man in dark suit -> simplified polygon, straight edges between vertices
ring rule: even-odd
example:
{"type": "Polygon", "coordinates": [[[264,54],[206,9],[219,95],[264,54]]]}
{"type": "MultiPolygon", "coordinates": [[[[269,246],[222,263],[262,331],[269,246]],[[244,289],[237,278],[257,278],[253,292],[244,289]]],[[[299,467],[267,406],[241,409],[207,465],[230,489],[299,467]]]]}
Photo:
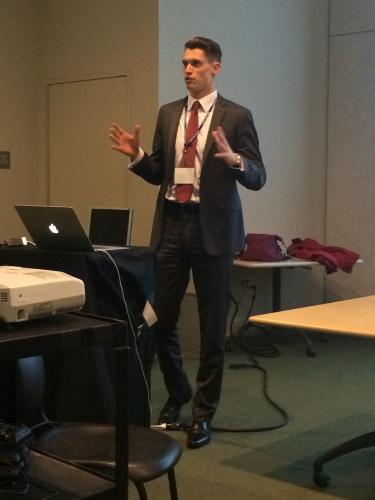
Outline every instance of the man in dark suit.
{"type": "Polygon", "coordinates": [[[129,168],[148,182],[160,186],[150,242],[157,255],[155,298],[154,305],[157,317],[156,332],[158,357],[169,397],[159,416],[159,422],[171,423],[179,420],[180,408],[192,398],[192,390],[183,367],[176,327],[182,300],[188,284],[191,268],[197,295],[201,335],[200,360],[192,408],[193,424],[188,433],[188,446],[195,449],[210,442],[210,423],[219,403],[223,371],[227,315],[230,303],[230,284],[233,256],[244,248],[244,232],[242,210],[236,182],[251,190],[258,190],[265,184],[266,176],[258,144],[258,139],[250,111],[220,96],[215,89],[215,78],[221,68],[221,48],[216,42],[202,37],[195,37],[186,43],[182,62],[185,82],[189,97],[162,106],[159,112],[154,138],[152,155],[148,155],[140,147],[140,125],[131,134],[114,123],[110,130],[111,147],[130,157],[132,161],[129,168]]]}

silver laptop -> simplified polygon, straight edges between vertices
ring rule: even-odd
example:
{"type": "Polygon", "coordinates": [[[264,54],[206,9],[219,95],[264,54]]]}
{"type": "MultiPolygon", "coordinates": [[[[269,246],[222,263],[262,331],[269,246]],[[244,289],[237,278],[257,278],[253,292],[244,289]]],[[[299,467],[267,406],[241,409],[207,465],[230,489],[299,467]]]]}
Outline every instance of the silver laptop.
{"type": "Polygon", "coordinates": [[[107,209],[95,209],[95,214],[92,221],[90,221],[90,232],[93,225],[93,234],[95,238],[94,242],[90,241],[75,212],[72,207],[58,206],[23,205],[15,205],[17,212],[37,247],[41,249],[51,250],[74,251],[79,251],[88,252],[103,249],[107,250],[128,248],[128,243],[130,242],[133,210],[129,209],[124,209],[121,222],[117,213],[120,209],[116,209],[116,213],[112,213],[113,217],[109,220],[98,217],[96,210],[102,211],[107,209]],[[100,233],[100,226],[104,222],[110,226],[120,224],[118,228],[113,228],[114,233],[119,229],[119,231],[116,237],[100,233]],[[95,241],[102,242],[98,245],[94,244],[95,241]]]}
{"type": "Polygon", "coordinates": [[[95,248],[120,248],[129,247],[131,241],[131,237],[133,214],[133,210],[128,208],[92,208],[91,211],[89,235],[89,239],[95,248]]]}

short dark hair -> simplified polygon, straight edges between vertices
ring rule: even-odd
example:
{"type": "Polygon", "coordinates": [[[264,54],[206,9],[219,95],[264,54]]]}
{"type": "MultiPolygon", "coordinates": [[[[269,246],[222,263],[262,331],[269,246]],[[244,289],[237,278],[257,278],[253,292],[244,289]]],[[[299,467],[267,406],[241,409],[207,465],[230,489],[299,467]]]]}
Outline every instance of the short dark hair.
{"type": "Polygon", "coordinates": [[[186,42],[184,48],[187,49],[195,49],[197,48],[202,50],[205,54],[208,59],[216,61],[221,62],[222,52],[219,44],[210,39],[198,36],[192,38],[186,42]]]}

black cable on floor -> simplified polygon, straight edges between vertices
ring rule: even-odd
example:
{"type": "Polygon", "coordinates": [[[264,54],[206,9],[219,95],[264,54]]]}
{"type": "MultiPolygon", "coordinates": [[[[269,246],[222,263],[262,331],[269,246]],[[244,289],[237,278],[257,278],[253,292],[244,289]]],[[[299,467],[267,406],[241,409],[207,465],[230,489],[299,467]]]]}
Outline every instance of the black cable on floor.
{"type": "MultiPolygon", "coordinates": [[[[278,424],[267,426],[240,428],[212,427],[212,430],[220,432],[261,432],[268,431],[280,428],[284,426],[288,423],[289,419],[288,415],[285,410],[272,400],[268,393],[268,374],[265,368],[263,368],[255,358],[250,354],[250,363],[242,363],[229,365],[231,369],[255,369],[261,371],[263,375],[263,381],[262,388],[263,394],[268,403],[282,416],[282,421],[278,424]]],[[[248,326],[248,321],[247,319],[251,314],[254,305],[256,293],[256,287],[252,286],[251,288],[253,292],[248,312],[245,321],[236,334],[233,333],[233,325],[235,317],[238,311],[238,303],[231,294],[231,298],[235,305],[235,311],[231,318],[230,327],[231,339],[243,350],[249,353],[249,349],[244,347],[241,340],[241,334],[245,331],[248,326]]],[[[267,357],[274,357],[280,354],[278,349],[276,354],[274,354],[276,348],[264,351],[267,357]]]]}
{"type": "Polygon", "coordinates": [[[232,369],[257,369],[263,373],[263,379],[262,390],[265,398],[272,407],[283,417],[281,422],[278,424],[266,426],[243,428],[212,427],[212,430],[220,432],[261,432],[268,431],[280,428],[284,426],[288,423],[289,419],[288,415],[284,409],[280,407],[277,403],[272,400],[268,393],[268,374],[265,368],[262,367],[255,359],[250,357],[252,364],[244,364],[232,365],[232,369]]]}
{"type": "MultiPolygon", "coordinates": [[[[232,341],[242,349],[254,356],[267,357],[276,357],[280,356],[280,351],[273,345],[270,342],[269,334],[265,328],[261,326],[250,326],[248,319],[252,312],[256,296],[256,287],[251,285],[252,295],[249,307],[243,322],[236,332],[234,332],[233,326],[235,318],[239,309],[238,303],[231,293],[231,299],[234,305],[235,309],[230,322],[230,334],[229,341],[232,341]],[[253,345],[245,345],[245,333],[253,328],[264,333],[263,338],[267,343],[263,342],[253,345]]],[[[250,339],[251,334],[246,338],[250,339]]]]}

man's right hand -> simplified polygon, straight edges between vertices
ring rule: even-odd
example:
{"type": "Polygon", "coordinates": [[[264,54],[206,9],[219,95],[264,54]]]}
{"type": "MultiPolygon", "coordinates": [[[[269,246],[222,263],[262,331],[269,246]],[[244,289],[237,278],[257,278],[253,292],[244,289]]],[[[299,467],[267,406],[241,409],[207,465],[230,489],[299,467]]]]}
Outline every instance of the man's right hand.
{"type": "Polygon", "coordinates": [[[139,153],[140,133],[140,125],[135,126],[133,134],[129,133],[123,129],[117,124],[113,123],[110,129],[109,137],[112,143],[111,148],[116,150],[130,157],[132,162],[137,157],[139,153]]]}

